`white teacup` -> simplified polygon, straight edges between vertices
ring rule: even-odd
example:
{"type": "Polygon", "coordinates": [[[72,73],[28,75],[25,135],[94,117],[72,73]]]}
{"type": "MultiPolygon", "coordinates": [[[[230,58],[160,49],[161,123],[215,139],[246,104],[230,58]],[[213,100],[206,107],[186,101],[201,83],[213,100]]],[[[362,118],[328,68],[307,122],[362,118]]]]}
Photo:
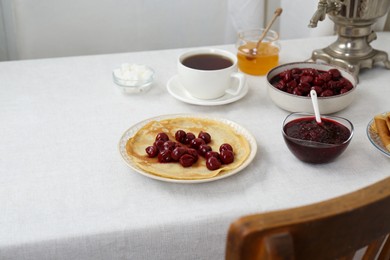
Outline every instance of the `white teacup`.
{"type": "Polygon", "coordinates": [[[244,86],[246,78],[242,73],[237,72],[237,56],[225,50],[215,49],[200,49],[186,52],[179,57],[178,64],[178,74],[181,85],[185,88],[190,95],[196,98],[203,99],[215,99],[221,97],[227,93],[232,95],[236,95],[240,93],[244,86]],[[236,84],[233,82],[239,82],[236,84]]]}

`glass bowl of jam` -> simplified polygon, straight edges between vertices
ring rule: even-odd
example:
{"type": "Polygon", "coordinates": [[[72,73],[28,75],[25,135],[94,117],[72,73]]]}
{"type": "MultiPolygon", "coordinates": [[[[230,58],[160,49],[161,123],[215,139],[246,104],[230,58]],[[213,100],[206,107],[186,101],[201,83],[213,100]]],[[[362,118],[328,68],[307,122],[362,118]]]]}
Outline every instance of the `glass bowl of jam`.
{"type": "Polygon", "coordinates": [[[353,124],[345,118],[333,116],[321,116],[321,123],[317,123],[314,115],[307,113],[292,113],[287,116],[283,122],[282,134],[285,142],[290,151],[299,159],[304,162],[316,164],[331,162],[343,153],[348,146],[352,138],[354,130],[353,124]]]}

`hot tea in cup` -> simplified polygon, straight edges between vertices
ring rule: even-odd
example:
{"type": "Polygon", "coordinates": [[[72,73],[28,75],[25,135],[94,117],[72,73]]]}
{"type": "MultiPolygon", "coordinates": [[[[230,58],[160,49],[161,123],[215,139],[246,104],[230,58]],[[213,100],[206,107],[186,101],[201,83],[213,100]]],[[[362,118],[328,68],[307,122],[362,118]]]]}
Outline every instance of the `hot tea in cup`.
{"type": "Polygon", "coordinates": [[[189,51],[180,56],[178,62],[178,74],[181,85],[185,88],[190,95],[196,98],[203,99],[215,99],[223,96],[227,93],[233,95],[239,94],[243,88],[245,83],[245,76],[242,74],[237,72],[237,59],[235,55],[227,51],[216,49],[202,49],[189,51]]]}

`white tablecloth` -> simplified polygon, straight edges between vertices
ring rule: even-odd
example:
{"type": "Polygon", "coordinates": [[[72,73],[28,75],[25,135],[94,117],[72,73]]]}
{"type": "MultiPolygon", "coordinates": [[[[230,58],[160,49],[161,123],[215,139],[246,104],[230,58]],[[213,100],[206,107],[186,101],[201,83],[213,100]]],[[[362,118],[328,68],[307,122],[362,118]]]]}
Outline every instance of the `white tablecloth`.
{"type": "MultiPolygon", "coordinates": [[[[351,144],[342,156],[332,163],[321,165],[311,165],[300,162],[289,152],[281,136],[281,123],[288,113],[275,106],[267,96],[264,77],[248,77],[249,93],[239,101],[226,105],[213,107],[190,105],[174,99],[166,90],[167,81],[176,74],[176,57],[184,50],[172,50],[9,62],[0,62],[0,259],[222,259],[224,255],[226,232],[230,223],[241,215],[287,208],[320,201],[358,189],[390,175],[389,160],[371,145],[366,135],[366,126],[375,114],[390,110],[390,72],[379,63],[373,70],[365,70],[361,73],[356,98],[350,107],[336,114],[351,119],[355,127],[355,134],[351,144]],[[151,117],[176,113],[206,114],[232,120],[246,128],[256,137],[258,152],[252,164],[240,173],[225,179],[201,184],[177,184],[158,181],[143,176],[128,168],[122,160],[118,151],[118,142],[124,131],[138,122],[151,117]],[[138,95],[122,95],[111,81],[111,70],[125,62],[147,64],[156,71],[156,80],[150,92],[138,95]]],[[[316,38],[282,41],[281,63],[304,60],[310,57],[312,50],[324,47],[334,41],[335,37],[316,38]]],[[[381,33],[372,45],[389,52],[390,33],[381,33]]],[[[234,46],[218,46],[233,52],[234,46]]]]}

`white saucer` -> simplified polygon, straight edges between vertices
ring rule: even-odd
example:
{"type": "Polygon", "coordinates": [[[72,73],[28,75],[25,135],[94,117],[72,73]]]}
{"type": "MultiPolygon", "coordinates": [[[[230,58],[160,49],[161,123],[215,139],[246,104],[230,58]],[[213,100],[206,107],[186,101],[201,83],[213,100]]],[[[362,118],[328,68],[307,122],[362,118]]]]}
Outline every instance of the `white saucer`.
{"type": "MultiPolygon", "coordinates": [[[[217,99],[205,100],[199,99],[192,96],[185,90],[179,81],[178,75],[174,75],[168,82],[167,85],[167,89],[170,94],[177,99],[186,103],[198,105],[211,106],[221,105],[231,103],[240,99],[246,95],[249,88],[246,82],[241,92],[236,95],[232,95],[227,93],[223,96],[217,99]]],[[[238,80],[234,80],[234,84],[238,84],[238,80]]]]}

